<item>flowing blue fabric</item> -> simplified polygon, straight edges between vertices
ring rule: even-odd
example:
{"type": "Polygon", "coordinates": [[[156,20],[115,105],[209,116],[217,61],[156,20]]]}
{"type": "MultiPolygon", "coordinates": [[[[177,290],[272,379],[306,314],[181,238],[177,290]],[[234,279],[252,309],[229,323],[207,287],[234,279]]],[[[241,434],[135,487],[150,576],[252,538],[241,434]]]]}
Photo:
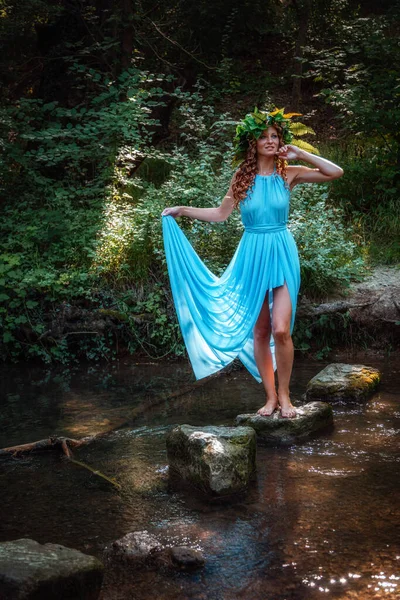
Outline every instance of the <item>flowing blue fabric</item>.
{"type": "MultiPolygon", "coordinates": [[[[217,277],[206,267],[172,216],[162,217],[164,243],[168,269],[174,302],[183,337],[196,379],[204,378],[226,366],[237,356],[257,381],[262,382],[254,357],[253,329],[267,294],[271,311],[273,304],[273,289],[282,285],[286,282],[292,303],[291,333],[293,329],[300,279],[300,268],[297,249],[292,235],[287,227],[290,193],[282,177],[275,172],[269,176],[256,175],[254,185],[240,205],[241,218],[244,225],[244,232],[232,259],[221,277],[217,277]]],[[[276,369],[274,339],[271,335],[270,346],[274,365],[276,369]]]]}

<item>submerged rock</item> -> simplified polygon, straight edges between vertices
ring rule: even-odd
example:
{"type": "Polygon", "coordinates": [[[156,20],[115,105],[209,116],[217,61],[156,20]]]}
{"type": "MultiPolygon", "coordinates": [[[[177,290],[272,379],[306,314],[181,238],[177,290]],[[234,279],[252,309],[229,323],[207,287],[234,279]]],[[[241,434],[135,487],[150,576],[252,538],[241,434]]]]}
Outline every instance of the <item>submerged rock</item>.
{"type": "Polygon", "coordinates": [[[163,546],[156,537],[150,534],[146,531],[130,532],[120,539],[115,541],[105,550],[104,557],[107,562],[114,561],[129,561],[131,567],[137,567],[152,566],[154,559],[162,550],[163,546]]]}
{"type": "Polygon", "coordinates": [[[182,570],[189,570],[201,567],[203,566],[205,562],[202,553],[194,549],[183,546],[178,546],[170,548],[170,554],[172,563],[182,570]]]}
{"type": "Polygon", "coordinates": [[[170,547],[163,544],[153,535],[145,531],[130,532],[120,539],[113,542],[110,546],[105,549],[104,556],[105,560],[108,565],[116,564],[123,565],[128,565],[130,572],[137,570],[141,572],[148,571],[159,571],[160,573],[171,570],[189,570],[198,568],[203,566],[205,562],[202,553],[187,546],[182,546],[170,547]]]}
{"type": "Polygon", "coordinates": [[[181,478],[201,490],[214,496],[227,496],[246,490],[256,469],[256,436],[254,430],[248,427],[229,427],[215,426],[195,427],[188,425],[180,425],[171,431],[167,438],[167,452],[171,475],[176,474],[181,478]]]}
{"type": "Polygon", "coordinates": [[[68,548],[61,545],[48,543],[43,545],[31,539],[20,539],[0,544],[0,597],[9,600],[94,600],[98,598],[103,578],[103,565],[97,558],[83,553],[77,550],[68,548]]]}
{"type": "Polygon", "coordinates": [[[338,364],[330,364],[309,381],[306,391],[306,395],[307,399],[317,399],[331,401],[349,399],[364,399],[375,390],[379,383],[381,378],[380,372],[375,368],[362,365],[338,364]]]}
{"type": "Polygon", "coordinates": [[[269,445],[290,445],[305,440],[312,434],[333,424],[333,413],[332,408],[329,404],[322,402],[312,402],[300,407],[296,407],[296,417],[292,418],[282,417],[279,411],[275,411],[271,416],[263,416],[256,414],[242,414],[237,416],[235,422],[237,426],[247,426],[253,428],[257,434],[257,438],[269,445]]]}

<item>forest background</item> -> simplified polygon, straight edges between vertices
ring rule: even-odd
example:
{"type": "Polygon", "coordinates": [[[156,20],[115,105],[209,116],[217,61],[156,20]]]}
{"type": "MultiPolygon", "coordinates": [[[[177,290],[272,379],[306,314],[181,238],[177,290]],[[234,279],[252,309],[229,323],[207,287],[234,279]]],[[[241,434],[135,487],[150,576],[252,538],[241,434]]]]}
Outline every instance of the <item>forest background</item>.
{"type": "MultiPolygon", "coordinates": [[[[185,354],[170,294],[161,233],[161,212],[166,205],[217,206],[227,191],[232,174],[231,159],[235,122],[254,108],[281,108],[302,113],[301,120],[317,132],[309,141],[344,170],[345,176],[329,185],[299,185],[292,196],[291,227],[301,253],[302,297],[321,300],[375,263],[393,264],[399,260],[400,123],[400,3],[387,0],[356,2],[352,0],[213,0],[23,0],[0,0],[0,70],[3,83],[0,98],[0,212],[0,301],[1,357],[6,360],[30,358],[67,363],[87,358],[96,361],[111,360],[127,352],[154,357],[185,354]]],[[[220,273],[230,261],[242,231],[237,211],[226,223],[212,224],[182,219],[179,223],[212,272],[220,273]]],[[[316,342],[308,324],[297,324],[296,347],[307,351],[316,342]]],[[[324,339],[318,351],[327,349],[324,339]]]]}

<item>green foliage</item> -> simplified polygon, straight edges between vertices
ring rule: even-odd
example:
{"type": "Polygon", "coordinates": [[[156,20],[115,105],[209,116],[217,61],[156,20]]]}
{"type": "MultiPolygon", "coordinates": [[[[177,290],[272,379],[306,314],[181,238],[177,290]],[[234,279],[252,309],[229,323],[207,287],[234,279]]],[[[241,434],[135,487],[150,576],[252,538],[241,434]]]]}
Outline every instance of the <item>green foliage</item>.
{"type": "MultiPolygon", "coordinates": [[[[66,362],[82,355],[92,360],[113,359],[116,351],[141,352],[153,357],[170,354],[181,355],[184,349],[170,292],[162,239],[161,212],[166,206],[181,205],[213,207],[218,205],[228,189],[232,173],[229,165],[232,148],[229,130],[216,126],[212,107],[205,105],[200,93],[182,95],[182,102],[173,117],[177,144],[161,152],[141,147],[151,156],[149,172],[142,164],[142,176],[128,177],[129,165],[126,159],[136,151],[136,136],[129,142],[120,134],[123,143],[96,176],[107,189],[96,201],[77,185],[65,195],[55,193],[66,185],[67,179],[47,179],[47,197],[34,197],[32,189],[18,206],[8,204],[3,214],[1,242],[0,315],[3,337],[3,357],[16,359],[20,356],[34,356],[46,361],[66,362]],[[75,312],[84,323],[73,332],[64,329],[65,316],[75,312]],[[164,177],[152,181],[151,170],[155,164],[164,177]],[[98,319],[105,325],[98,329],[98,319]]],[[[303,291],[311,295],[323,294],[350,279],[361,265],[354,243],[346,239],[353,234],[341,225],[342,213],[328,207],[326,187],[304,186],[293,197],[293,231],[298,243],[302,261],[303,291]]],[[[211,223],[182,219],[180,225],[199,254],[213,272],[221,274],[231,259],[242,232],[239,212],[235,211],[225,223],[211,223]]],[[[43,136],[29,159],[22,153],[28,173],[40,173],[36,158],[49,150],[43,136]]],[[[73,163],[70,152],[66,165],[73,163]]],[[[79,149],[76,160],[79,165],[79,149]]]]}
{"type": "Polygon", "coordinates": [[[123,293],[115,294],[115,303],[126,321],[127,327],[123,327],[122,336],[126,341],[127,349],[130,353],[143,353],[152,358],[161,358],[168,355],[180,356],[184,354],[185,350],[169,289],[165,281],[150,281],[144,286],[137,286],[123,293]]]}
{"type": "Polygon", "coordinates": [[[70,68],[85,85],[94,85],[95,93],[83,103],[73,108],[62,107],[57,102],[45,103],[41,100],[21,99],[17,106],[11,106],[6,110],[7,121],[2,123],[2,137],[5,153],[0,168],[4,185],[11,185],[22,201],[38,203],[38,197],[42,206],[51,206],[60,202],[87,203],[109,195],[107,185],[112,181],[114,169],[122,148],[128,144],[131,149],[130,161],[135,161],[141,154],[149,138],[149,127],[158,124],[150,115],[153,106],[163,104],[157,99],[163,92],[160,87],[155,87],[163,78],[132,68],[124,72],[114,81],[93,69],[87,69],[81,65],[75,64],[70,68]]]}
{"type": "Polygon", "coordinates": [[[344,168],[344,177],[334,182],[329,193],[333,202],[342,208],[346,216],[352,223],[367,248],[370,261],[386,264],[396,264],[400,259],[400,223],[398,171],[397,167],[391,163],[394,158],[382,142],[364,144],[355,139],[335,145],[331,151],[334,160],[344,168]]]}
{"type": "Polygon", "coordinates": [[[360,240],[352,227],[344,224],[344,211],[338,207],[332,207],[332,203],[329,199],[328,189],[326,185],[304,184],[295,188],[292,196],[291,229],[296,240],[300,256],[302,292],[312,298],[322,298],[339,287],[345,286],[353,279],[359,277],[363,269],[364,259],[359,246],[360,240]]]}
{"type": "MultiPolygon", "coordinates": [[[[363,135],[367,140],[376,137],[381,138],[395,154],[399,143],[400,107],[399,103],[400,91],[400,50],[397,37],[390,34],[391,21],[386,17],[376,18],[358,18],[347,25],[346,32],[349,41],[343,47],[338,70],[333,77],[327,68],[333,86],[321,90],[321,95],[337,108],[344,125],[356,135],[363,135]]],[[[324,80],[324,61],[330,62],[337,53],[337,48],[331,53],[325,53],[324,58],[319,60],[319,67],[314,74],[324,80]]]]}
{"type": "MultiPolygon", "coordinates": [[[[10,359],[19,355],[38,356],[46,360],[67,360],[69,350],[66,335],[61,337],[47,336],[46,330],[51,329],[52,313],[57,312],[62,302],[82,302],[97,308],[103,306],[102,290],[108,285],[104,276],[113,268],[115,272],[121,263],[115,238],[120,238],[124,227],[118,229],[118,203],[125,205],[131,197],[127,194],[123,197],[119,195],[121,166],[125,169],[141,156],[148,140],[150,129],[158,124],[151,116],[152,108],[163,103],[158,100],[163,91],[159,85],[165,79],[131,67],[114,80],[99,72],[76,63],[71,68],[77,78],[91,87],[92,93],[86,96],[85,102],[72,108],[61,107],[57,102],[45,103],[41,100],[21,99],[17,106],[10,105],[3,109],[2,130],[2,144],[5,150],[0,163],[2,194],[9,199],[3,207],[0,229],[0,324],[4,344],[2,354],[10,359]],[[107,236],[108,252],[103,257],[104,231],[111,222],[107,236]]],[[[84,352],[88,358],[105,355],[109,343],[100,335],[91,335],[88,342],[80,340],[79,352],[84,352]]],[[[128,248],[130,242],[128,238],[123,241],[128,248]]]]}
{"type": "MultiPolygon", "coordinates": [[[[155,4],[143,0],[126,19],[126,3],[105,3],[101,12],[97,2],[48,4],[42,0],[2,1],[0,72],[4,80],[0,110],[0,192],[3,198],[0,232],[0,322],[3,358],[35,357],[48,362],[68,362],[82,355],[92,360],[114,360],[116,352],[143,352],[153,357],[184,352],[169,288],[161,234],[161,210],[170,205],[216,206],[223,198],[232,175],[229,165],[233,127],[214,124],[236,120],[252,107],[288,97],[293,59],[293,40],[299,28],[298,10],[273,1],[238,4],[234,2],[155,4]],[[176,72],[190,91],[165,92],[172,77],[153,75],[152,71],[176,72]],[[150,143],[160,130],[159,117],[163,124],[162,146],[151,148],[150,143]],[[190,88],[197,77],[203,84],[190,88]]],[[[302,89],[312,94],[323,89],[315,106],[324,98],[342,119],[340,125],[347,137],[338,160],[346,175],[329,188],[314,186],[298,187],[293,198],[292,222],[302,261],[302,292],[320,297],[357,274],[363,263],[358,247],[365,238],[375,255],[388,262],[396,259],[395,231],[398,227],[399,120],[398,115],[399,56],[394,24],[383,17],[359,20],[359,6],[349,0],[313,1],[305,55],[309,70],[302,89]],[[342,225],[349,215],[358,228],[342,225]]],[[[238,211],[226,223],[212,224],[182,219],[180,225],[211,270],[220,274],[230,260],[242,233],[238,211]]]]}
{"type": "Polygon", "coordinates": [[[346,137],[336,152],[339,164],[344,168],[345,177],[336,183],[333,189],[333,198],[344,207],[346,212],[360,227],[370,245],[372,260],[383,262],[397,262],[400,258],[399,228],[400,164],[400,49],[396,32],[398,17],[394,8],[392,13],[377,17],[360,18],[356,16],[338,27],[338,44],[329,49],[318,50],[308,47],[310,69],[307,75],[325,86],[320,92],[320,96],[335,109],[346,137]]]}

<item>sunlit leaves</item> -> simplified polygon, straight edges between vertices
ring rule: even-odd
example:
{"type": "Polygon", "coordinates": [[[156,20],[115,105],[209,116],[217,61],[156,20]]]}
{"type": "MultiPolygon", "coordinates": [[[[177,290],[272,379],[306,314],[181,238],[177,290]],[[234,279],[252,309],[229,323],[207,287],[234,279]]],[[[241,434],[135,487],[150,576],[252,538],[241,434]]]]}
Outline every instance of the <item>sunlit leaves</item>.
{"type": "Polygon", "coordinates": [[[311,127],[298,122],[295,122],[291,123],[290,128],[291,132],[296,136],[302,136],[308,134],[316,135],[315,134],[315,132],[311,127]]]}
{"type": "Polygon", "coordinates": [[[302,140],[293,139],[291,143],[292,144],[308,152],[318,155],[320,154],[319,150],[310,144],[302,140]]]}

